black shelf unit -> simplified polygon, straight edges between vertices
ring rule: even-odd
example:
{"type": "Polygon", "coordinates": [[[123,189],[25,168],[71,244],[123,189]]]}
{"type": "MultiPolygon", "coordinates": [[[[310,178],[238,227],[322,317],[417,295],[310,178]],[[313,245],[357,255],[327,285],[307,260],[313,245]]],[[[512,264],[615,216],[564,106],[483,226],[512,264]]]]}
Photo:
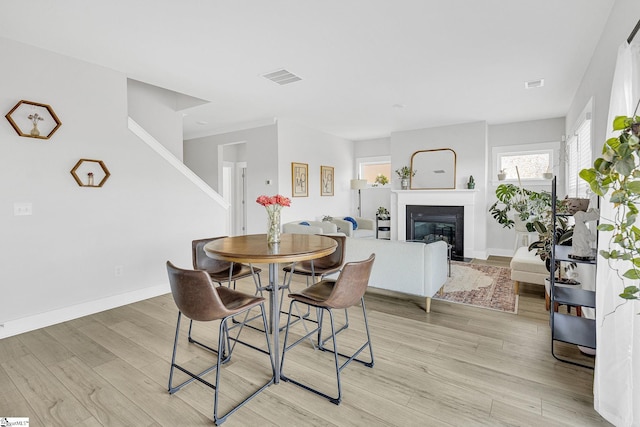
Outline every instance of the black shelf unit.
{"type": "Polygon", "coordinates": [[[376,217],[376,239],[390,240],[391,234],[391,221],[390,217],[383,219],[376,217]]]}
{"type": "MultiPolygon", "coordinates": [[[[561,357],[555,353],[555,341],[563,342],[593,349],[596,349],[596,320],[562,313],[555,313],[554,308],[556,303],[574,306],[586,307],[595,309],[595,291],[566,287],[555,286],[555,275],[552,271],[550,275],[550,290],[551,306],[550,310],[551,344],[551,351],[554,358],[563,362],[592,369],[594,367],[561,357]]],[[[593,248],[593,260],[575,259],[569,256],[571,250],[571,246],[561,246],[556,244],[555,235],[550,260],[552,267],[557,262],[570,262],[593,265],[596,269],[596,252],[593,248]]],[[[552,222],[555,229],[557,216],[571,216],[566,214],[556,214],[556,177],[552,181],[552,222]]]]}

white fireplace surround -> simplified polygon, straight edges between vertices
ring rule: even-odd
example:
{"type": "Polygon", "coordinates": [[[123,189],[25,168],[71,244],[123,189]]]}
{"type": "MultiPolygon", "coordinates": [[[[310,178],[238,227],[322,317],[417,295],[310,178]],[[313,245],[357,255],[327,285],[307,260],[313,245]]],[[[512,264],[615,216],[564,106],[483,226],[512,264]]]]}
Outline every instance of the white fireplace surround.
{"type": "Polygon", "coordinates": [[[464,206],[464,257],[471,258],[475,256],[475,228],[476,224],[475,211],[475,201],[477,190],[391,190],[391,213],[392,223],[391,238],[395,240],[406,240],[406,205],[440,206],[464,206]]]}

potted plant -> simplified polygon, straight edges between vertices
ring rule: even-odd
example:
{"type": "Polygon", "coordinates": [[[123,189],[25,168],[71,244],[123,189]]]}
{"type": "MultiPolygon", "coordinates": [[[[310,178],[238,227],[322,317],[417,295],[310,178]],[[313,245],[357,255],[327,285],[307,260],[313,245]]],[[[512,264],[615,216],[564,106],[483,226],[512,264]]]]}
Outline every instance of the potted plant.
{"type": "Polygon", "coordinates": [[[512,228],[515,223],[514,219],[523,221],[526,225],[527,230],[531,232],[535,231],[533,224],[535,220],[542,217],[551,208],[551,195],[547,192],[537,192],[520,187],[510,183],[508,184],[500,184],[496,189],[495,193],[498,200],[488,209],[495,220],[505,228],[512,228]]]}
{"type": "Polygon", "coordinates": [[[376,212],[376,215],[378,219],[383,220],[388,220],[389,218],[389,211],[384,207],[379,207],[376,212]]]}
{"type": "Polygon", "coordinates": [[[504,169],[501,169],[498,174],[498,180],[502,181],[506,179],[506,173],[504,169]]]}
{"type": "MultiPolygon", "coordinates": [[[[608,260],[611,268],[617,271],[621,268],[625,270],[620,276],[630,280],[640,280],[640,229],[636,224],[640,210],[636,203],[640,200],[640,165],[637,160],[640,153],[640,117],[634,113],[633,117],[619,116],[613,120],[613,130],[620,132],[619,136],[610,138],[605,143],[602,151],[603,155],[595,160],[593,168],[580,170],[579,176],[589,183],[591,190],[599,196],[603,197],[610,192],[609,202],[615,205],[615,214],[610,222],[602,223],[597,227],[599,231],[611,232],[609,250],[600,250],[599,255],[608,260]]],[[[624,287],[620,297],[627,299],[640,299],[640,288],[636,285],[624,287]]]]}
{"type": "Polygon", "coordinates": [[[409,179],[414,176],[415,176],[416,170],[412,170],[409,166],[404,166],[401,168],[396,170],[395,172],[401,180],[401,187],[404,191],[408,188],[409,184],[409,179]]]}
{"type": "MultiPolygon", "coordinates": [[[[551,252],[554,239],[557,245],[571,245],[573,233],[573,226],[570,226],[566,217],[560,216],[556,216],[556,222],[554,227],[551,211],[547,210],[543,215],[531,223],[534,229],[538,234],[538,240],[530,244],[528,248],[530,251],[535,250],[537,254],[545,264],[548,271],[552,272],[551,259],[551,252]]],[[[553,271],[556,283],[560,283],[574,285],[579,283],[572,278],[564,277],[562,273],[574,269],[577,265],[573,262],[567,263],[562,269],[560,262],[556,261],[553,267],[553,271]]]]}

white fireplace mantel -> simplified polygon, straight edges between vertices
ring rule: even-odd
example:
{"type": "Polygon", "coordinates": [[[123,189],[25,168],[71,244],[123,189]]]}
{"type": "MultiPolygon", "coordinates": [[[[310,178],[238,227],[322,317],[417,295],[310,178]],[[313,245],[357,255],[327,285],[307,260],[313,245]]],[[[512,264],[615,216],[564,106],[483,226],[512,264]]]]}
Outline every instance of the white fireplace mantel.
{"type": "Polygon", "coordinates": [[[464,206],[464,257],[474,257],[475,239],[475,200],[479,190],[456,189],[454,190],[392,190],[391,205],[392,230],[391,239],[406,240],[406,209],[407,205],[439,206],[464,206]]]}

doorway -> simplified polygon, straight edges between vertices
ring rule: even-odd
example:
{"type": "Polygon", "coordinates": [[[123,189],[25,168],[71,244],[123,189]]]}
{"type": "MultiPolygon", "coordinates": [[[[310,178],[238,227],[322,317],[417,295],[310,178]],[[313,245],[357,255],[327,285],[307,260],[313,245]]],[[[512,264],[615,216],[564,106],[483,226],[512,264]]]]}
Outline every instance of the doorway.
{"type": "Polygon", "coordinates": [[[220,171],[219,178],[219,191],[221,195],[229,205],[227,223],[229,224],[227,232],[228,235],[243,235],[247,233],[247,206],[246,202],[247,186],[247,164],[244,158],[246,143],[241,142],[237,143],[225,144],[219,146],[220,171]]]}

